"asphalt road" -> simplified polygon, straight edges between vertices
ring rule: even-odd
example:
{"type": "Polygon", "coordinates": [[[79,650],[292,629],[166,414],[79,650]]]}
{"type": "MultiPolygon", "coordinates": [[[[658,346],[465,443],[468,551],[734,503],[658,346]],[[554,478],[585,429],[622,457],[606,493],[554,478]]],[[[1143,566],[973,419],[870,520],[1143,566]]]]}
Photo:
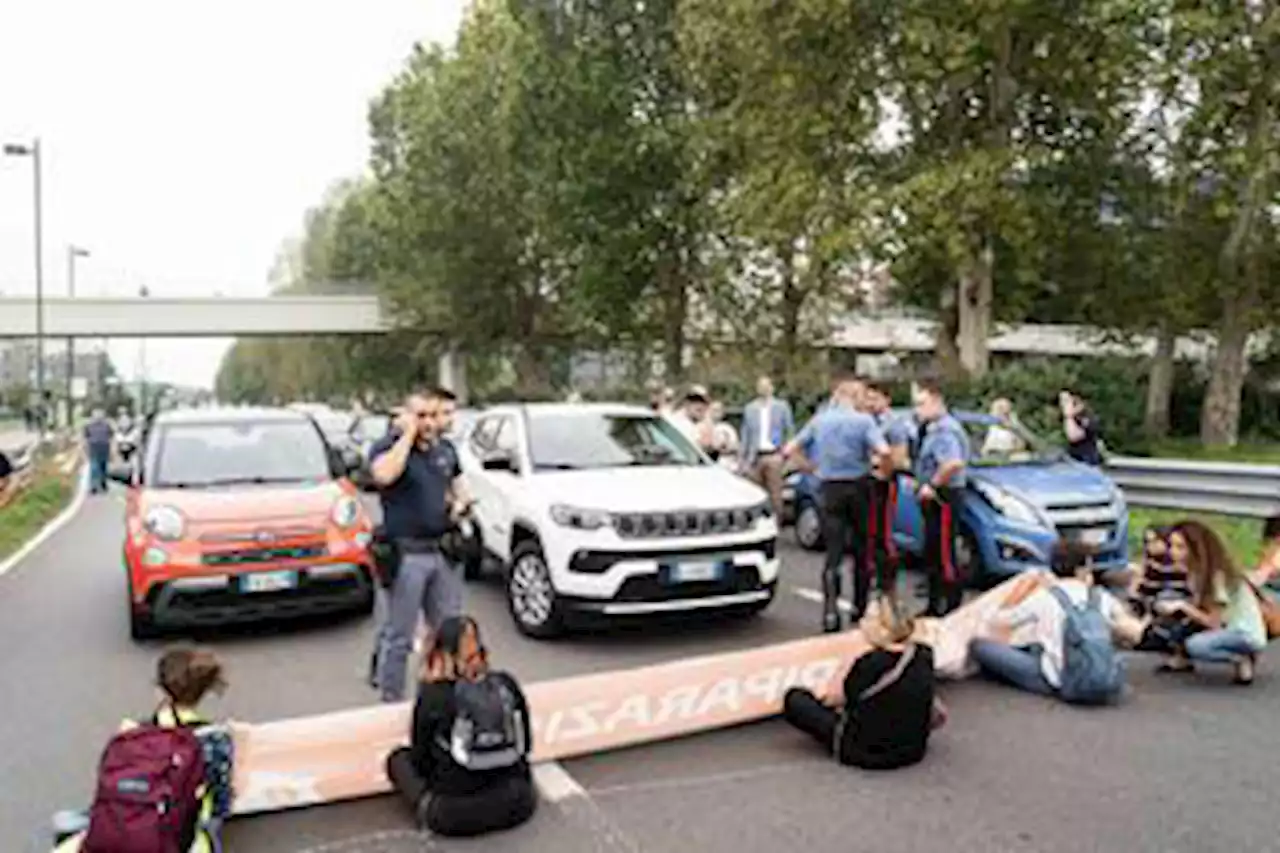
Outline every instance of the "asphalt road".
{"type": "MultiPolygon", "coordinates": [[[[801,736],[774,722],[565,763],[585,794],[545,805],[529,827],[479,842],[448,842],[417,836],[391,798],[235,821],[228,829],[228,849],[237,853],[324,851],[355,853],[470,850],[575,853],[579,851],[698,851],[737,853],[794,848],[825,852],[862,850],[1081,853],[1095,850],[1228,851],[1280,849],[1270,795],[1280,784],[1273,744],[1280,680],[1264,662],[1254,688],[1233,688],[1223,674],[1175,677],[1150,675],[1151,660],[1134,661],[1133,694],[1123,709],[1076,710],[979,682],[946,686],[953,717],[922,766],[887,775],[840,769],[801,736]]],[[[89,501],[70,525],[0,580],[0,642],[6,696],[0,742],[4,784],[0,805],[0,834],[6,851],[47,850],[46,817],[57,808],[80,805],[89,798],[97,754],[123,715],[147,712],[152,705],[151,668],[160,645],[138,646],[128,640],[119,554],[122,502],[114,495],[89,501]]],[[[792,589],[817,589],[817,559],[787,551],[783,592],[759,621],[534,643],[515,635],[496,587],[472,586],[468,608],[480,619],[496,661],[530,681],[590,671],[615,669],[798,637],[815,630],[820,608],[792,589]]],[[[367,704],[373,696],[361,680],[373,621],[350,620],[204,636],[227,659],[232,688],[213,710],[253,722],[367,704]]]]}

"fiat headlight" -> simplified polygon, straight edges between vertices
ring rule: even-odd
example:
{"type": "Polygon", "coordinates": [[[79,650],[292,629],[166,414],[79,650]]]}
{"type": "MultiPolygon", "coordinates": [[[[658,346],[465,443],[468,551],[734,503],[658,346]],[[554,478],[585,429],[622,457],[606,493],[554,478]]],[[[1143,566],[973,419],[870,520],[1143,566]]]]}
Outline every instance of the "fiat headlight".
{"type": "Polygon", "coordinates": [[[334,524],[341,528],[347,528],[353,526],[359,518],[359,508],[356,500],[348,496],[344,496],[335,503],[331,513],[331,517],[334,524]]]}
{"type": "Polygon", "coordinates": [[[167,506],[159,506],[148,511],[144,519],[144,527],[152,535],[159,539],[166,541],[176,541],[182,538],[185,531],[185,519],[177,509],[167,506]]]}
{"type": "Polygon", "coordinates": [[[1036,527],[1046,527],[1045,523],[1037,509],[1028,502],[994,486],[980,482],[976,487],[980,494],[1001,514],[1011,520],[1024,525],[1036,527]]]}
{"type": "Polygon", "coordinates": [[[562,526],[585,530],[595,530],[612,525],[612,519],[608,513],[601,511],[561,505],[555,505],[550,508],[550,514],[553,521],[562,526]]]}

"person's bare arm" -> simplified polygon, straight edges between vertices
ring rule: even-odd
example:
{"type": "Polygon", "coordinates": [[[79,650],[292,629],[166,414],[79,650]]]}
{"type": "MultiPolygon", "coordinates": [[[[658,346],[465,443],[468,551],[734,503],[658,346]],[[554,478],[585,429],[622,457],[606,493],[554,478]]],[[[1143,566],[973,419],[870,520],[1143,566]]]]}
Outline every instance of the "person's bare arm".
{"type": "Polygon", "coordinates": [[[390,449],[379,455],[369,467],[375,483],[383,487],[389,486],[398,481],[403,474],[410,454],[416,440],[417,425],[410,417],[397,420],[397,425],[401,430],[401,435],[390,449]]]}

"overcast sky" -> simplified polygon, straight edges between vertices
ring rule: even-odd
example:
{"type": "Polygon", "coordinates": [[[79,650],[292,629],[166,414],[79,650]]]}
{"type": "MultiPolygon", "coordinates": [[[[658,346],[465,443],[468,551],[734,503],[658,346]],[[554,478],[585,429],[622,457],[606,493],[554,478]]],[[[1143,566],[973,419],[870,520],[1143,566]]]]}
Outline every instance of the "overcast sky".
{"type": "MultiPolygon", "coordinates": [[[[203,3],[157,0],[30,0],[7,5],[0,26],[0,142],[42,139],[45,182],[45,287],[49,295],[66,294],[66,245],[73,242],[93,252],[77,266],[77,291],[86,295],[127,295],[144,284],[156,295],[265,294],[267,275],[282,241],[300,233],[303,215],[335,180],[361,172],[367,159],[367,103],[397,71],[416,40],[452,40],[466,0],[225,0],[203,3]]],[[[34,293],[30,163],[9,157],[0,160],[0,294],[34,293]]],[[[145,361],[151,378],[186,384],[210,384],[228,340],[148,341],[145,361]]],[[[112,357],[128,377],[138,371],[139,341],[113,342],[112,357]]]]}

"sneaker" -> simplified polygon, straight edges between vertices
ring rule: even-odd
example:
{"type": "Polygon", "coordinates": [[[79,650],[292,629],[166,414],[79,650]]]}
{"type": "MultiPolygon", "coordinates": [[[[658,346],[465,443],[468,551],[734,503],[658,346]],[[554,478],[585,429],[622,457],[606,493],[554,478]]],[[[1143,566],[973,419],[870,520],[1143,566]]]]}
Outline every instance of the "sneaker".
{"type": "Polygon", "coordinates": [[[842,630],[842,620],[838,613],[830,613],[824,614],[823,621],[823,633],[835,633],[842,630]]]}
{"type": "Polygon", "coordinates": [[[1182,657],[1173,657],[1165,660],[1156,667],[1155,672],[1159,674],[1180,673],[1189,673],[1194,672],[1194,664],[1189,660],[1182,657]]]}
{"type": "Polygon", "coordinates": [[[431,795],[428,791],[419,800],[415,809],[415,823],[420,832],[429,832],[428,819],[428,815],[431,803],[431,795]]]}

